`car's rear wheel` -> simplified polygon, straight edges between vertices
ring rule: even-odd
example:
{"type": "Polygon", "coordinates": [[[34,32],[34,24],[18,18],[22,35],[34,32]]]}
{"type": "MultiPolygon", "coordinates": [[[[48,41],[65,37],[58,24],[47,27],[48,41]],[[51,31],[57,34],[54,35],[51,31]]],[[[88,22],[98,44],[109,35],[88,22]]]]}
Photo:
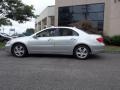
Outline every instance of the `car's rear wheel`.
{"type": "Polygon", "coordinates": [[[81,45],[77,46],[74,50],[74,54],[76,57],[77,58],[81,60],[84,60],[88,58],[90,54],[90,50],[87,46],[83,45],[81,45]]]}
{"type": "Polygon", "coordinates": [[[27,50],[25,46],[26,45],[20,44],[15,44],[12,48],[11,53],[12,51],[13,56],[19,57],[23,57],[27,55],[27,50]]]}

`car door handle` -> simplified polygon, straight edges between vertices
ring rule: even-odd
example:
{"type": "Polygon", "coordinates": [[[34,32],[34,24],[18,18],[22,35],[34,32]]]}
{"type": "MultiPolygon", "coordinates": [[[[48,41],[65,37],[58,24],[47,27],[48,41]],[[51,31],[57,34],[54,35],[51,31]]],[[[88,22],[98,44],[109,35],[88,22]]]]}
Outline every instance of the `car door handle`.
{"type": "Polygon", "coordinates": [[[52,39],[48,39],[48,41],[54,41],[52,39]]]}
{"type": "Polygon", "coordinates": [[[77,39],[71,38],[72,41],[75,41],[77,39]]]}

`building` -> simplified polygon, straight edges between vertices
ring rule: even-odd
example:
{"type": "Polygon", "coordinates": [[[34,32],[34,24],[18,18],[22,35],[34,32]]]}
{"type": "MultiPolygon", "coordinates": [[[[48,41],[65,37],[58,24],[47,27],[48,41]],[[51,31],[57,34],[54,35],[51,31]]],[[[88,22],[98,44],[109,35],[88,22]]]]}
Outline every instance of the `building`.
{"type": "Polygon", "coordinates": [[[55,7],[53,6],[48,6],[38,17],[36,20],[35,24],[36,30],[37,31],[38,31],[45,28],[52,26],[55,26],[55,7]]]}
{"type": "MultiPolygon", "coordinates": [[[[120,35],[120,0],[56,0],[55,6],[54,8],[55,12],[54,10],[55,22],[55,26],[69,26],[73,23],[80,22],[86,20],[92,23],[92,26],[97,30],[103,32],[104,35],[109,36],[120,35]]],[[[43,13],[40,14],[43,15],[43,13]]]]}

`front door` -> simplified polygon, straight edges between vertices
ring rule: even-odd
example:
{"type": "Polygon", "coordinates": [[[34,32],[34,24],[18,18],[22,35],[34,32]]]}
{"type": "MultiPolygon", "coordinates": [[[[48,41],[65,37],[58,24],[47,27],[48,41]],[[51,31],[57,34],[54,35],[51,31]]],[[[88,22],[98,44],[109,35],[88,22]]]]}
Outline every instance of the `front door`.
{"type": "Polygon", "coordinates": [[[53,33],[54,29],[49,29],[45,30],[36,34],[34,38],[34,35],[28,43],[29,45],[29,47],[28,47],[30,51],[28,52],[37,53],[44,53],[42,54],[46,53],[50,53],[54,51],[54,38],[53,40],[54,37],[52,31],[53,33]]]}

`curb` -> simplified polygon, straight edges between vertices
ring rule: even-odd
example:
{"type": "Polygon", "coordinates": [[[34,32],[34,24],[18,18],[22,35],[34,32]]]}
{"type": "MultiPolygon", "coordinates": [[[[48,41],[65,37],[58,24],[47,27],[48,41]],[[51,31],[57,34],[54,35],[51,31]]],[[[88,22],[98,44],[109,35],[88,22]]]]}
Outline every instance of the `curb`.
{"type": "Polygon", "coordinates": [[[109,52],[111,51],[105,51],[105,53],[109,53],[116,54],[120,54],[120,51],[115,51],[109,52]]]}

